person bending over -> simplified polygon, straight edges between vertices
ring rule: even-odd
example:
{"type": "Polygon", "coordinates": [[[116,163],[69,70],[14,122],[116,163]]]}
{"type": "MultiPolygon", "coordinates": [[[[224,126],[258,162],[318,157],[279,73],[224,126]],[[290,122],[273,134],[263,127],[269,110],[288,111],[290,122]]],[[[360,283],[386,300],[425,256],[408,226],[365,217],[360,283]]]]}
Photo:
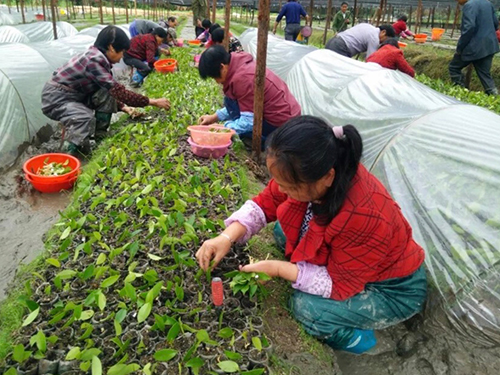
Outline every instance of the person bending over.
{"type": "Polygon", "coordinates": [[[412,77],[416,76],[414,70],[405,59],[403,52],[399,47],[398,42],[395,38],[389,38],[381,44],[379,49],[368,57],[367,62],[371,62],[376,63],[385,68],[394,70],[398,70],[412,77]]]}

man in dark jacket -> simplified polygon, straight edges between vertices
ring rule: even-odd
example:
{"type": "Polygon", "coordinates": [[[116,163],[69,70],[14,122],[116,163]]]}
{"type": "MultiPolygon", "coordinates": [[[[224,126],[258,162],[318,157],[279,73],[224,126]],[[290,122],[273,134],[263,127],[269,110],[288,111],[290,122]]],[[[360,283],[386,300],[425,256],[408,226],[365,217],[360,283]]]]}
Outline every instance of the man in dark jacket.
{"type": "MultiPolygon", "coordinates": [[[[199,120],[200,125],[208,125],[218,122],[224,122],[224,126],[233,129],[242,137],[251,138],[252,134],[254,115],[254,84],[256,63],[251,55],[244,52],[228,53],[222,45],[216,45],[207,49],[201,56],[199,67],[200,76],[204,79],[210,77],[223,86],[225,108],[217,110],[215,114],[202,116],[199,120]]],[[[301,107],[287,86],[285,82],[270,70],[266,69],[262,134],[264,138],[289,120],[301,114],[301,107]]]]}
{"type": "Polygon", "coordinates": [[[464,86],[462,69],[470,64],[473,64],[477,74],[487,94],[493,94],[497,95],[498,91],[491,75],[491,69],[493,57],[500,49],[495,32],[499,25],[498,19],[495,16],[494,8],[490,2],[486,0],[456,0],[461,5],[463,5],[462,12],[461,36],[458,42],[455,55],[449,65],[449,71],[451,80],[457,85],[464,86]]]}

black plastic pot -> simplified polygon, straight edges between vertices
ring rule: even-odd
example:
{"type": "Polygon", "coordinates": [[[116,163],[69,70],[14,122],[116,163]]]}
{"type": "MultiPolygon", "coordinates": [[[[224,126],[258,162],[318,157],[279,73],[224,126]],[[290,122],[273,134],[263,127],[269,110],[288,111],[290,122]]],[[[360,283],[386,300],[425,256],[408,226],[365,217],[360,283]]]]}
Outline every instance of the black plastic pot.
{"type": "Polygon", "coordinates": [[[42,375],[49,374],[56,374],[58,373],[59,361],[57,360],[40,359],[38,365],[38,374],[42,375]]]}
{"type": "Polygon", "coordinates": [[[264,323],[262,318],[254,315],[255,316],[248,316],[247,318],[249,325],[252,329],[258,330],[260,331],[263,327],[264,323]]]}
{"type": "Polygon", "coordinates": [[[248,354],[248,358],[252,367],[253,368],[258,367],[262,367],[266,366],[269,360],[269,358],[267,352],[263,350],[260,351],[255,348],[251,348],[248,354]]]}
{"type": "Polygon", "coordinates": [[[60,361],[59,364],[58,370],[58,374],[65,374],[65,375],[70,373],[73,371],[78,371],[79,365],[80,364],[76,361],[60,361]]]}

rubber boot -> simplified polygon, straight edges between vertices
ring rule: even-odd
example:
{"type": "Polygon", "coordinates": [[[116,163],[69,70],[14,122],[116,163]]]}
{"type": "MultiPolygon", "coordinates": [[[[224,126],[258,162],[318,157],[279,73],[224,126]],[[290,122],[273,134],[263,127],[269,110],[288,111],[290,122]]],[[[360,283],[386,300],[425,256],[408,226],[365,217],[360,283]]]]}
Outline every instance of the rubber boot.
{"type": "Polygon", "coordinates": [[[112,114],[110,113],[100,112],[96,111],[95,113],[96,123],[96,129],[94,138],[98,142],[104,139],[107,135],[108,130],[111,122],[112,114]]]}
{"type": "Polygon", "coordinates": [[[138,71],[136,69],[132,77],[131,87],[139,87],[142,85],[144,78],[144,76],[138,71]]]}
{"type": "Polygon", "coordinates": [[[362,354],[368,351],[376,346],[377,342],[375,335],[374,330],[365,330],[355,329],[354,334],[347,346],[348,347],[341,349],[344,351],[355,354],[362,354]]]}

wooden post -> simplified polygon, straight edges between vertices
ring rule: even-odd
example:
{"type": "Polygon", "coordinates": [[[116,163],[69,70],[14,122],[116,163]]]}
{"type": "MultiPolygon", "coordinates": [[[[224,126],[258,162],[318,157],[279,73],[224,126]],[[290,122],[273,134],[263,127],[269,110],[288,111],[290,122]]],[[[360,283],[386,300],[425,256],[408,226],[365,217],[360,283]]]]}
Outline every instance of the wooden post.
{"type": "Polygon", "coordinates": [[[89,15],[91,20],[93,17],[93,11],[92,13],[93,7],[93,1],[91,0],[89,0],[89,15]]]}
{"type": "Polygon", "coordinates": [[[213,0],[212,5],[212,23],[215,23],[216,21],[216,15],[217,7],[216,9],[217,4],[217,0],[213,0]]]}
{"type": "Polygon", "coordinates": [[[73,13],[73,19],[76,19],[76,13],[74,0],[71,0],[72,9],[73,13]]]}
{"type": "Polygon", "coordinates": [[[57,34],[56,15],[56,0],[51,0],[51,8],[52,20],[54,39],[57,40],[58,38],[57,34]]]}
{"type": "MultiPolygon", "coordinates": [[[[229,46],[229,38],[230,26],[231,6],[231,0],[226,0],[225,9],[225,26],[224,39],[223,44],[226,50],[228,50],[229,46]]],[[[259,10],[259,19],[260,17],[260,8],[259,10]]]]}
{"type": "Polygon", "coordinates": [[[250,26],[254,26],[253,25],[255,10],[255,0],[253,1],[253,5],[251,11],[251,15],[250,26]]]}
{"type": "Polygon", "coordinates": [[[446,31],[449,25],[449,21],[451,14],[451,6],[448,6],[446,22],[443,28],[446,30],[444,31],[446,31]]]}
{"type": "MultiPolygon", "coordinates": [[[[314,0],[310,0],[309,15],[310,19],[309,26],[312,27],[313,18],[314,4],[314,0]]],[[[281,10],[281,7],[280,8],[281,10]]]]}
{"type": "Polygon", "coordinates": [[[103,24],[104,24],[103,17],[102,0],[99,0],[99,9],[100,23],[103,24]]]}
{"type": "Polygon", "coordinates": [[[380,21],[382,13],[382,11],[384,4],[384,0],[380,0],[380,4],[379,5],[377,19],[376,24],[377,28],[380,24],[380,21]]]}
{"type": "Polygon", "coordinates": [[[113,24],[116,25],[115,9],[114,6],[114,0],[111,0],[112,14],[113,24]]]}
{"type": "Polygon", "coordinates": [[[460,12],[460,8],[458,2],[457,4],[455,14],[454,21],[452,29],[451,36],[449,37],[453,38],[453,36],[458,20],[458,19],[460,12]]]}
{"type": "Polygon", "coordinates": [[[45,0],[42,0],[42,8],[43,20],[46,21],[47,19],[45,8],[46,6],[45,0]]]}
{"type": "Polygon", "coordinates": [[[254,121],[252,139],[252,147],[254,156],[258,162],[260,158],[261,152],[262,123],[263,121],[265,85],[266,79],[266,69],[267,49],[270,14],[270,0],[259,0],[258,27],[258,36],[257,49],[255,78],[254,91],[254,121]]]}
{"type": "Polygon", "coordinates": [[[408,28],[412,27],[411,26],[412,16],[412,6],[410,5],[409,17],[408,24],[408,28]]]}
{"type": "Polygon", "coordinates": [[[429,12],[427,20],[427,28],[429,28],[430,24],[430,22],[432,14],[432,8],[429,8],[429,12]]]}
{"type": "Polygon", "coordinates": [[[125,13],[126,17],[126,23],[129,23],[129,19],[128,6],[128,0],[124,0],[125,13]]]}
{"type": "Polygon", "coordinates": [[[392,14],[393,16],[393,6],[391,5],[389,6],[388,19],[388,23],[393,23],[392,14]]]}
{"type": "Polygon", "coordinates": [[[352,12],[353,16],[353,21],[351,27],[355,25],[358,14],[357,0],[354,0],[354,4],[353,13],[352,12]]]}
{"type": "Polygon", "coordinates": [[[328,29],[330,26],[332,11],[332,0],[328,0],[327,9],[325,26],[323,38],[323,45],[326,45],[326,42],[328,29]]]}
{"type": "Polygon", "coordinates": [[[435,7],[433,7],[432,10],[431,26],[431,28],[434,28],[435,16],[435,7]]]}
{"type": "Polygon", "coordinates": [[[422,0],[419,0],[418,5],[416,20],[416,32],[418,33],[420,32],[422,16],[422,0]]]}
{"type": "Polygon", "coordinates": [[[24,0],[20,0],[21,10],[22,19],[22,23],[24,24],[26,23],[25,14],[24,4],[24,0]]]}

